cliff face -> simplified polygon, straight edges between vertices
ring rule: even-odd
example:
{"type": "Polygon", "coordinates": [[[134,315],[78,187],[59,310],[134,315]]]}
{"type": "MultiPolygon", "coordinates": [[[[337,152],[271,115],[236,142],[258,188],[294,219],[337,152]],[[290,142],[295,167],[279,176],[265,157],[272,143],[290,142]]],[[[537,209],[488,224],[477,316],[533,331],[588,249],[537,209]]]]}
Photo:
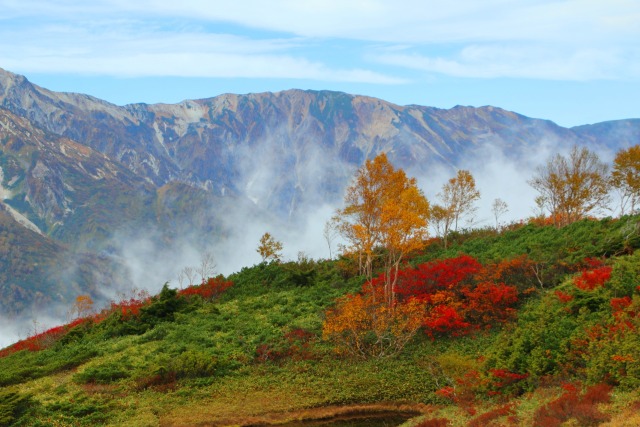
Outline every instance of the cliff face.
{"type": "Polygon", "coordinates": [[[83,94],[58,93],[36,86],[23,77],[0,69],[0,185],[4,209],[9,221],[75,253],[113,253],[109,239],[116,233],[131,233],[150,225],[162,231],[156,240],[166,243],[190,232],[204,242],[227,234],[228,206],[248,213],[248,218],[266,214],[276,221],[293,222],[322,204],[338,202],[357,167],[381,151],[387,152],[391,162],[413,174],[425,174],[435,165],[455,168],[463,160],[490,146],[508,158],[519,159],[525,153],[531,154],[542,141],[563,145],[580,143],[605,145],[613,149],[636,143],[640,130],[640,120],[627,120],[566,129],[544,120],[533,119],[494,107],[475,108],[458,106],[448,110],[419,106],[399,106],[377,99],[334,92],[289,90],[284,92],[241,95],[227,94],[207,99],[185,101],[178,104],[137,104],[117,106],[83,94]]]}

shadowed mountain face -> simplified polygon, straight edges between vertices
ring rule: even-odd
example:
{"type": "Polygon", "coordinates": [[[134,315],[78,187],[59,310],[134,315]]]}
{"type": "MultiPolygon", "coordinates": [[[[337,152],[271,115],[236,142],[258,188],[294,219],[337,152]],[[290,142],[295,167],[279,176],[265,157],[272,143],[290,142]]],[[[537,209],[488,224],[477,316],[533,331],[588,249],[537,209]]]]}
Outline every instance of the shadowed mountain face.
{"type": "MultiPolygon", "coordinates": [[[[49,243],[40,246],[43,252],[58,251],[57,244],[76,254],[118,255],[112,244],[113,234],[130,235],[152,226],[161,233],[154,235],[154,242],[164,246],[187,234],[204,243],[230,234],[228,217],[241,210],[245,221],[270,216],[271,220],[294,224],[322,204],[337,203],[356,168],[379,152],[387,152],[391,162],[414,175],[426,175],[433,166],[455,168],[463,160],[490,147],[511,160],[533,154],[542,143],[565,147],[573,144],[602,145],[614,150],[639,142],[640,120],[627,120],[566,129],[545,120],[532,119],[494,107],[457,107],[447,110],[418,106],[399,106],[377,99],[334,92],[289,90],[284,92],[243,95],[230,94],[173,104],[116,106],[86,95],[53,92],[30,83],[26,78],[0,69],[0,173],[3,213],[12,227],[21,227],[49,243]]],[[[6,270],[0,288],[15,285],[9,278],[12,265],[2,266],[6,270]]],[[[78,288],[92,289],[84,278],[78,288]]]]}

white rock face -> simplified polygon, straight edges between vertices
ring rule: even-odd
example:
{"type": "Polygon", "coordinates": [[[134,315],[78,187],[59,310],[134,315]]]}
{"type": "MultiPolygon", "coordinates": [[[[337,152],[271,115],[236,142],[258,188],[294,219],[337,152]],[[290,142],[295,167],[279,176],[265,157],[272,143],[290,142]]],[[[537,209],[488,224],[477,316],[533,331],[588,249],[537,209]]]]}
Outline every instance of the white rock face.
{"type": "Polygon", "coordinates": [[[0,166],[0,200],[4,200],[12,198],[11,197],[11,192],[3,187],[4,177],[4,173],[2,168],[0,166]]]}
{"type": "Polygon", "coordinates": [[[39,234],[43,234],[40,229],[27,218],[19,212],[2,201],[7,200],[12,199],[12,193],[10,189],[5,188],[2,184],[4,181],[4,172],[0,166],[0,203],[5,210],[12,215],[15,220],[23,226],[39,234]]]}

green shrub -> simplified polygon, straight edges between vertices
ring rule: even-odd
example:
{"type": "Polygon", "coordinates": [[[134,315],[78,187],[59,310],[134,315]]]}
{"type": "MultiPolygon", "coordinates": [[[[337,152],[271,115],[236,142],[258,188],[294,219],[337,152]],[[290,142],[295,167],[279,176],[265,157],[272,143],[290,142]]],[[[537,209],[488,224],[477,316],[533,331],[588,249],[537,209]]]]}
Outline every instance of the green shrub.
{"type": "Polygon", "coordinates": [[[175,372],[177,378],[197,378],[213,376],[217,373],[220,363],[219,365],[218,359],[206,353],[194,350],[188,350],[177,357],[171,360],[167,368],[168,372],[175,372]]]}
{"type": "Polygon", "coordinates": [[[30,396],[10,391],[0,391],[0,426],[10,426],[20,420],[20,419],[31,405],[32,404],[30,396]]]}
{"type": "Polygon", "coordinates": [[[74,381],[81,383],[90,383],[107,384],[115,382],[122,379],[130,377],[131,373],[130,368],[119,363],[113,363],[104,365],[87,367],[85,370],[74,375],[74,381]]]}

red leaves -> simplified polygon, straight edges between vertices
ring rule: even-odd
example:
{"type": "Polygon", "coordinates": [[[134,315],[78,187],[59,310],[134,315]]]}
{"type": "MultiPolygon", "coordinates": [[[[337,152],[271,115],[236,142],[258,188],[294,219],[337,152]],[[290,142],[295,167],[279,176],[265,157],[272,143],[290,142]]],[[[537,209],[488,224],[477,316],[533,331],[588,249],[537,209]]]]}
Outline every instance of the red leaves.
{"type": "Polygon", "coordinates": [[[408,269],[400,271],[398,275],[398,282],[395,290],[399,295],[410,296],[429,302],[433,293],[438,290],[451,289],[472,280],[475,274],[479,273],[483,266],[475,259],[467,255],[463,255],[458,257],[439,261],[435,261],[419,265],[414,269],[408,269]]]}
{"type": "Polygon", "coordinates": [[[563,292],[559,290],[555,290],[554,293],[559,300],[563,303],[567,303],[573,300],[574,298],[574,296],[563,292]]]}
{"type": "MultiPolygon", "coordinates": [[[[495,277],[475,259],[466,254],[455,258],[430,262],[400,271],[395,289],[401,300],[412,298],[428,303],[423,322],[423,330],[430,336],[449,333],[455,336],[468,333],[471,329],[489,326],[494,323],[502,323],[513,315],[518,296],[516,287],[494,282],[495,277]]],[[[512,271],[511,263],[496,273],[499,276],[506,271],[512,271]]],[[[514,264],[521,265],[521,259],[514,264]]]]}
{"type": "MultiPolygon", "coordinates": [[[[32,351],[39,351],[46,348],[64,336],[72,329],[79,325],[91,322],[97,324],[103,321],[113,313],[120,313],[123,321],[140,315],[141,309],[150,303],[151,297],[147,291],[133,289],[129,295],[121,295],[119,303],[112,301],[109,307],[104,309],[101,313],[76,319],[68,324],[51,328],[43,332],[35,334],[0,351],[0,358],[23,350],[32,351]]],[[[193,286],[177,292],[181,295],[189,296],[196,295],[206,300],[214,299],[231,286],[232,282],[223,280],[222,276],[209,279],[201,285],[193,286]]],[[[79,313],[85,313],[89,311],[93,304],[88,296],[81,296],[76,299],[75,310],[79,313]]]]}
{"type": "MultiPolygon", "coordinates": [[[[483,414],[473,419],[469,422],[468,427],[484,427],[488,425],[494,425],[490,423],[498,418],[505,417],[511,415],[515,415],[515,403],[509,403],[502,406],[498,407],[483,414]]],[[[517,423],[517,418],[513,420],[517,423]]]]}
{"type": "Polygon", "coordinates": [[[117,312],[121,312],[121,319],[126,319],[139,316],[141,308],[149,304],[151,300],[151,297],[147,291],[143,290],[134,290],[131,291],[130,296],[121,295],[119,303],[111,301],[110,308],[100,315],[101,320],[105,319],[112,313],[117,312]]]}
{"type": "Polygon", "coordinates": [[[453,307],[448,305],[438,305],[429,311],[423,322],[423,327],[426,333],[432,337],[433,337],[434,333],[440,333],[451,332],[453,336],[463,334],[472,325],[469,323],[464,321],[464,317],[453,307]]]}
{"type": "Polygon", "coordinates": [[[40,333],[35,334],[8,347],[0,351],[0,358],[5,357],[14,353],[25,350],[33,352],[42,350],[48,347],[65,335],[70,330],[81,324],[91,322],[92,318],[81,318],[75,320],[67,325],[57,326],[40,333]]]}
{"type": "Polygon", "coordinates": [[[493,378],[492,379],[492,383],[493,387],[500,389],[514,384],[520,381],[529,377],[529,374],[521,374],[515,373],[502,369],[490,369],[489,372],[493,378]]]}
{"type": "Polygon", "coordinates": [[[453,401],[455,400],[455,391],[454,387],[448,386],[440,389],[435,392],[436,395],[443,398],[449,399],[453,401]]]}
{"type": "Polygon", "coordinates": [[[518,301],[517,291],[514,286],[510,286],[500,283],[481,282],[477,284],[475,288],[463,288],[462,292],[467,298],[467,306],[466,310],[469,316],[470,316],[480,323],[487,324],[494,322],[504,322],[510,318],[515,310],[512,308],[518,301]]]}
{"type": "Polygon", "coordinates": [[[207,301],[211,301],[215,299],[233,285],[233,282],[224,280],[225,279],[221,276],[211,278],[199,285],[194,285],[178,291],[178,295],[187,296],[198,296],[207,301]]]}
{"type": "Polygon", "coordinates": [[[606,282],[611,278],[612,267],[610,266],[603,265],[602,261],[595,259],[587,259],[586,261],[590,268],[588,269],[583,269],[581,275],[574,279],[574,283],[576,287],[582,290],[587,291],[593,290],[598,287],[603,287],[606,282]]]}
{"type": "Polygon", "coordinates": [[[623,296],[625,297],[617,298],[613,298],[610,300],[610,304],[612,308],[614,315],[625,310],[627,308],[632,304],[632,299],[628,296],[623,296]]]}
{"type": "Polygon", "coordinates": [[[601,413],[596,406],[599,403],[608,402],[610,398],[611,386],[604,384],[597,384],[588,388],[582,396],[578,395],[579,385],[571,384],[566,384],[562,386],[565,390],[564,394],[543,407],[538,409],[534,416],[534,426],[547,427],[559,426],[566,421],[575,417],[579,425],[598,425],[603,422],[608,420],[609,417],[601,413]]]}

